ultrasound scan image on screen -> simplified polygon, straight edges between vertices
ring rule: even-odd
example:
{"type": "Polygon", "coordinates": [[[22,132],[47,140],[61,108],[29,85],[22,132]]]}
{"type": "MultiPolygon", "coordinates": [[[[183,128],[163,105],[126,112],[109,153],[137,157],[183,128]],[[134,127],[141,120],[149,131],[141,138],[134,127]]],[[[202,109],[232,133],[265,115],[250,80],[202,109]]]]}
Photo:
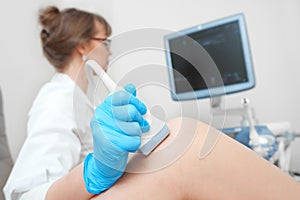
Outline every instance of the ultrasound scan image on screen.
{"type": "Polygon", "coordinates": [[[182,99],[188,99],[188,92],[198,92],[198,98],[204,98],[208,97],[207,88],[224,87],[226,94],[242,91],[254,87],[254,77],[250,52],[247,35],[246,34],[245,25],[240,21],[245,19],[240,15],[227,18],[215,21],[206,25],[208,26],[198,26],[185,30],[186,35],[178,34],[171,34],[165,38],[165,43],[169,53],[167,53],[167,61],[169,69],[169,75],[171,84],[174,94],[179,95],[176,98],[183,94],[182,99]],[[194,66],[188,61],[196,60],[198,55],[196,46],[200,44],[203,47],[213,60],[217,67],[221,79],[217,77],[215,73],[210,73],[210,68],[206,66],[194,66]],[[197,67],[201,67],[200,71],[197,67]],[[203,72],[200,75],[199,71],[203,72]],[[203,77],[203,76],[205,76],[205,82],[203,77]]]}

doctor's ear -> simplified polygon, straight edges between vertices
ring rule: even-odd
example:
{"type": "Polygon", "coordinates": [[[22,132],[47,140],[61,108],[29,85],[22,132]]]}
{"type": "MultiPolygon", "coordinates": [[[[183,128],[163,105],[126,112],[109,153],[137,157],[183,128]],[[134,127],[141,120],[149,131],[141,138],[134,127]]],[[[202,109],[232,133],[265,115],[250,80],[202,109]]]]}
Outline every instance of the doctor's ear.
{"type": "Polygon", "coordinates": [[[81,55],[87,54],[86,53],[87,49],[87,45],[88,44],[83,43],[79,44],[76,48],[76,51],[81,55]]]}
{"type": "Polygon", "coordinates": [[[76,49],[77,53],[82,56],[82,60],[85,61],[87,58],[88,52],[89,54],[88,49],[89,51],[88,44],[85,42],[80,44],[76,47],[75,51],[76,49]]]}

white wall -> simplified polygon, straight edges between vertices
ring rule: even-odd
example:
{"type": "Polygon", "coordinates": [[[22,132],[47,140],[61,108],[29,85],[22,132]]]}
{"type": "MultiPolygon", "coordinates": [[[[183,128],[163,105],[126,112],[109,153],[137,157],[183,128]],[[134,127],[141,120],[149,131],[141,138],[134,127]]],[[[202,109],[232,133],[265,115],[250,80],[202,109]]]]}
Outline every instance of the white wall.
{"type": "MultiPolygon", "coordinates": [[[[9,143],[14,160],[25,138],[26,129],[27,113],[40,86],[50,78],[53,71],[51,67],[43,58],[39,42],[39,28],[37,22],[37,11],[41,6],[54,2],[59,5],[65,7],[72,5],[100,13],[113,25],[113,37],[129,31],[141,28],[160,28],[172,30],[179,30],[226,16],[241,12],[245,14],[255,70],[257,85],[255,89],[226,97],[226,102],[229,107],[239,105],[241,97],[249,97],[252,104],[255,108],[258,119],[263,122],[290,121],[294,130],[300,132],[300,105],[297,101],[300,95],[297,90],[300,83],[298,76],[300,72],[300,37],[300,1],[296,0],[254,0],[250,1],[230,0],[205,0],[154,0],[150,1],[132,0],[125,1],[119,0],[106,1],[102,0],[52,1],[14,1],[3,2],[0,11],[1,15],[0,20],[2,26],[1,30],[1,54],[2,64],[0,68],[0,84],[4,94],[6,120],[9,143]]],[[[164,56],[157,52],[144,52],[129,55],[112,65],[110,72],[116,80],[120,79],[129,71],[142,65],[151,63],[165,65],[164,56]]],[[[167,93],[159,100],[163,105],[167,105],[167,118],[179,115],[171,108],[179,105],[170,100],[167,93]]],[[[199,118],[205,121],[209,121],[208,100],[199,100],[199,104],[202,112],[199,118]]],[[[185,102],[180,104],[189,107],[186,109],[193,109],[194,102],[185,102]]],[[[228,118],[226,123],[231,124],[236,123],[237,119],[228,118]]],[[[149,76],[156,76],[156,74],[149,74],[149,76]]],[[[165,73],[160,74],[167,78],[165,73]]],[[[156,91],[150,91],[155,95],[156,91]]]]}

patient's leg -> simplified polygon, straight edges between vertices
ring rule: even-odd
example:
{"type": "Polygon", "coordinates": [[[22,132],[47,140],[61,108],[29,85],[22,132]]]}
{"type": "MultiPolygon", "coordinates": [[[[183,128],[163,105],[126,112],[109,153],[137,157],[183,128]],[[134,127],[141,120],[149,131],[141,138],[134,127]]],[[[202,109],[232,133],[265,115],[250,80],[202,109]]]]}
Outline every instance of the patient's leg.
{"type": "MultiPolygon", "coordinates": [[[[295,181],[276,167],[258,156],[257,154],[225,135],[221,134],[213,150],[204,159],[199,159],[199,152],[210,126],[192,119],[181,119],[179,118],[169,121],[168,126],[172,134],[176,133],[180,128],[181,120],[191,123],[196,124],[198,128],[196,136],[192,144],[179,160],[177,160],[167,167],[152,173],[137,174],[127,173],[110,189],[94,198],[97,199],[219,199],[239,199],[265,199],[279,200],[286,199],[299,199],[300,195],[300,184],[295,181]]],[[[156,150],[157,152],[166,147],[173,137],[170,137],[156,150]]],[[[184,128],[186,132],[196,130],[194,129],[184,128]]]]}

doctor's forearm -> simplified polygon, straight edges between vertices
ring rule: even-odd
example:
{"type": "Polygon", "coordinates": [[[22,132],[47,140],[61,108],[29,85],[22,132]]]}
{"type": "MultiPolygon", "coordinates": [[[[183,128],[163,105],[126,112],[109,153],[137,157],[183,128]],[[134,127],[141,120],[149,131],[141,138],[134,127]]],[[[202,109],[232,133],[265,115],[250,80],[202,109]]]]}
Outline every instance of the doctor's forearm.
{"type": "Polygon", "coordinates": [[[59,200],[78,199],[82,200],[89,199],[94,196],[93,194],[89,193],[86,189],[83,177],[83,164],[81,164],[77,166],[69,173],[55,182],[53,184],[49,189],[46,196],[46,200],[59,200]]]}

